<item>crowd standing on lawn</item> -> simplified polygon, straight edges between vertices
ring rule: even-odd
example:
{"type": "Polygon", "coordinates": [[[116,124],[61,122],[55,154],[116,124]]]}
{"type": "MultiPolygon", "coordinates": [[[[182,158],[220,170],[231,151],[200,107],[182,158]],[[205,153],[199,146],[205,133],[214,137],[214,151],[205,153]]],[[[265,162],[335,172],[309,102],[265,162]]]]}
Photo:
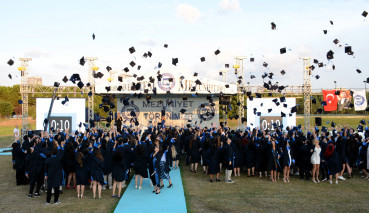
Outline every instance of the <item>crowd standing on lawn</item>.
{"type": "Polygon", "coordinates": [[[365,178],[369,178],[368,170],[369,166],[369,129],[363,127],[356,129],[347,126],[340,128],[335,127],[330,131],[326,128],[318,129],[317,127],[305,135],[300,126],[294,127],[288,127],[284,130],[276,127],[274,131],[256,129],[233,130],[224,126],[208,128],[194,127],[189,125],[181,128],[161,125],[144,128],[137,127],[133,121],[129,126],[121,125],[109,129],[93,127],[82,131],[69,132],[69,130],[44,132],[37,136],[31,131],[24,137],[22,145],[19,141],[13,143],[13,166],[16,171],[16,185],[29,184],[28,197],[41,197],[41,191],[47,192],[46,205],[50,204],[52,194],[54,194],[54,204],[60,204],[59,197],[64,185],[68,190],[76,188],[76,196],[79,200],[84,198],[85,186],[92,188],[92,199],[101,199],[101,189],[112,189],[112,198],[121,198],[121,190],[125,187],[131,172],[135,174],[134,180],[136,189],[142,189],[142,179],[150,178],[154,194],[160,194],[164,186],[164,179],[168,181],[167,189],[173,187],[170,176],[171,169],[178,169],[180,158],[185,157],[186,164],[192,172],[197,173],[200,163],[204,173],[210,175],[210,182],[219,182],[221,170],[225,169],[225,183],[233,183],[232,176],[236,177],[241,175],[241,170],[247,170],[247,176],[270,177],[270,181],[277,182],[282,178],[285,183],[290,181],[290,173],[295,172],[301,179],[310,180],[316,184],[322,181],[338,184],[338,180],[345,180],[353,177],[353,167],[358,167],[365,178]],[[342,177],[347,172],[346,178],[342,177]]]}

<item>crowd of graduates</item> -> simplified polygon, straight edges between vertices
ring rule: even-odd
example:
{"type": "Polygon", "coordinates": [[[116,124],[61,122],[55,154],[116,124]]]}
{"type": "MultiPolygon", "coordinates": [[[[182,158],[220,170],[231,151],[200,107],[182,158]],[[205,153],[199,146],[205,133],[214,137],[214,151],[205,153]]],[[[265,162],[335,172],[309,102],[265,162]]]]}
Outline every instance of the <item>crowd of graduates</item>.
{"type": "Polygon", "coordinates": [[[86,186],[92,189],[93,199],[101,198],[101,189],[112,189],[112,197],[121,197],[121,191],[129,179],[130,173],[134,172],[135,189],[142,189],[142,182],[143,178],[149,178],[154,188],[153,193],[159,194],[164,186],[164,179],[169,182],[168,188],[173,187],[169,172],[173,169],[178,169],[179,161],[183,156],[183,160],[192,172],[196,173],[201,165],[204,174],[208,174],[212,183],[221,181],[220,172],[225,169],[225,183],[233,183],[232,176],[241,176],[241,170],[247,170],[247,176],[269,177],[271,182],[278,182],[282,173],[283,182],[290,182],[290,173],[299,175],[300,179],[311,180],[315,183],[326,181],[338,184],[338,180],[345,180],[353,177],[353,168],[357,166],[364,177],[368,179],[369,157],[368,147],[369,141],[369,129],[358,131],[348,127],[319,130],[317,127],[305,135],[300,127],[288,127],[284,130],[278,128],[274,131],[256,129],[234,130],[223,126],[210,128],[193,127],[189,126],[180,128],[159,126],[142,129],[131,124],[130,126],[119,126],[108,129],[94,127],[83,131],[69,132],[69,130],[52,132],[41,132],[41,135],[36,135],[31,131],[23,139],[23,144],[18,141],[13,144],[13,166],[16,171],[16,185],[29,184],[29,197],[39,197],[41,190],[47,192],[46,204],[50,204],[52,193],[54,194],[54,203],[58,205],[60,191],[64,185],[67,189],[76,188],[76,197],[83,199],[86,186]],[[346,178],[342,176],[347,172],[346,178]]]}

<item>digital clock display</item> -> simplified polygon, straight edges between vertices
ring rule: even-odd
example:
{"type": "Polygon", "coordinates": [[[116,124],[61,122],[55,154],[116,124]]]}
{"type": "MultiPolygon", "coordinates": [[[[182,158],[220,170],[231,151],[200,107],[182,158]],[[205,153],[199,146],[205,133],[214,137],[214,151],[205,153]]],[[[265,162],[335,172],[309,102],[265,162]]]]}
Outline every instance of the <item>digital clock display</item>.
{"type": "Polygon", "coordinates": [[[276,124],[278,127],[281,126],[282,122],[282,117],[280,116],[261,116],[260,119],[260,128],[263,130],[270,129],[268,130],[274,131],[275,129],[273,125],[274,124],[276,124]]]}
{"type": "Polygon", "coordinates": [[[49,127],[49,131],[52,126],[55,130],[60,129],[62,131],[67,130],[65,129],[70,129],[72,121],[72,117],[70,116],[56,116],[54,117],[50,117],[49,127]]]}

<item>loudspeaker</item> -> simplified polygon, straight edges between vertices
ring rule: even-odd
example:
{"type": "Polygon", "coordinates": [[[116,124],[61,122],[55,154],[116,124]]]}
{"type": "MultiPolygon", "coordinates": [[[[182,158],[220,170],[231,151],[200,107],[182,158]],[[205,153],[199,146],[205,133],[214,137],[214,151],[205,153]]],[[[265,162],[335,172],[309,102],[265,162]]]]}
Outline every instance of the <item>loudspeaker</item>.
{"type": "Polygon", "coordinates": [[[315,122],[316,126],[321,126],[322,124],[322,118],[320,117],[315,117],[315,122]]]}

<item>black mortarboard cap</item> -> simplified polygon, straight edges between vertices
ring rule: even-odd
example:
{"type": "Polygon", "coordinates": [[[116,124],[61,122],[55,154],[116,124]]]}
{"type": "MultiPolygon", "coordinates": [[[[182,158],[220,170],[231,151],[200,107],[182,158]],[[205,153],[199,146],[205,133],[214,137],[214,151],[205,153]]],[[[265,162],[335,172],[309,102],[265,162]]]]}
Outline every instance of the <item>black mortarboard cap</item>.
{"type": "Polygon", "coordinates": [[[225,64],[225,68],[229,68],[229,64],[225,64]]]}
{"type": "Polygon", "coordinates": [[[336,125],[332,120],[331,125],[331,127],[335,127],[336,125]]]}
{"type": "Polygon", "coordinates": [[[222,72],[219,72],[219,75],[222,76],[223,75],[222,72]]]}
{"type": "Polygon", "coordinates": [[[118,86],[117,89],[117,91],[121,91],[122,90],[122,86],[118,86]]]}
{"type": "Polygon", "coordinates": [[[126,66],[123,70],[126,72],[129,72],[129,68],[127,67],[126,66]]]}
{"type": "Polygon", "coordinates": [[[158,68],[161,68],[162,67],[162,63],[160,62],[158,62],[158,68]]]}
{"type": "Polygon", "coordinates": [[[327,34],[327,30],[323,30],[323,33],[326,34],[327,34]]]}
{"type": "Polygon", "coordinates": [[[14,61],[11,59],[6,63],[11,66],[14,64],[14,61]]]}
{"type": "Polygon", "coordinates": [[[130,113],[131,116],[134,117],[136,116],[136,114],[134,110],[133,109],[130,113]]]}
{"type": "Polygon", "coordinates": [[[193,76],[196,77],[198,76],[198,73],[195,72],[193,76]]]}
{"type": "Polygon", "coordinates": [[[123,82],[123,78],[120,76],[118,76],[118,80],[119,82],[123,82]]]}
{"type": "Polygon", "coordinates": [[[205,60],[205,57],[201,57],[200,60],[202,62],[206,61],[205,60]]]}
{"type": "Polygon", "coordinates": [[[81,90],[84,85],[82,81],[79,81],[77,85],[81,90]]]}
{"type": "Polygon", "coordinates": [[[316,58],[315,60],[314,58],[313,63],[318,64],[319,62],[316,58]]]}
{"type": "Polygon", "coordinates": [[[93,32],[92,37],[94,41],[95,39],[95,34],[93,32]]]}
{"type": "Polygon", "coordinates": [[[266,67],[269,65],[265,62],[263,62],[263,66],[266,67]]]}
{"type": "Polygon", "coordinates": [[[172,58],[172,63],[175,67],[176,66],[178,62],[178,58],[172,58]]]}
{"type": "Polygon", "coordinates": [[[331,20],[330,19],[330,24],[333,25],[333,21],[331,20]]]}
{"type": "Polygon", "coordinates": [[[61,80],[65,83],[69,82],[68,81],[68,80],[67,76],[63,76],[65,77],[61,80]]]}
{"type": "Polygon", "coordinates": [[[84,66],[85,62],[84,55],[80,60],[79,64],[83,66],[84,66]]]}
{"type": "Polygon", "coordinates": [[[183,96],[182,98],[183,100],[187,100],[188,99],[187,96],[183,96]]]}
{"type": "Polygon", "coordinates": [[[109,73],[112,69],[110,66],[107,66],[106,69],[109,73]]]}
{"type": "Polygon", "coordinates": [[[297,112],[297,107],[295,106],[294,105],[291,109],[291,113],[293,113],[297,112]]]}
{"type": "Polygon", "coordinates": [[[280,49],[280,54],[282,54],[286,53],[286,48],[285,47],[280,49]]]}
{"type": "Polygon", "coordinates": [[[229,88],[229,85],[227,84],[224,86],[227,88],[229,88]]]}
{"type": "Polygon", "coordinates": [[[283,112],[281,112],[281,117],[286,117],[286,114],[283,112]]]}
{"type": "Polygon", "coordinates": [[[333,59],[334,58],[333,54],[334,56],[334,52],[331,50],[330,49],[327,53],[327,55],[326,55],[328,60],[333,59]]]}
{"type": "Polygon", "coordinates": [[[345,49],[345,53],[351,53],[352,51],[352,47],[350,46],[346,46],[345,49]]]}
{"type": "Polygon", "coordinates": [[[268,109],[268,113],[269,113],[273,110],[272,109],[273,108],[268,109]]]}
{"type": "Polygon", "coordinates": [[[318,62],[318,67],[323,67],[323,63],[321,61],[319,64],[318,62]]]}
{"type": "Polygon", "coordinates": [[[367,17],[368,13],[367,11],[363,11],[362,16],[367,17]]]}
{"type": "Polygon", "coordinates": [[[335,95],[340,95],[340,90],[336,90],[335,93],[335,95]]]}
{"type": "Polygon", "coordinates": [[[250,58],[250,62],[254,62],[255,59],[254,58],[250,58]]]}
{"type": "Polygon", "coordinates": [[[318,80],[320,77],[321,76],[317,75],[314,77],[318,80]]]}
{"type": "Polygon", "coordinates": [[[314,104],[316,104],[316,99],[314,97],[312,100],[313,105],[314,104]]]}
{"type": "Polygon", "coordinates": [[[280,102],[282,102],[282,103],[286,101],[286,98],[284,97],[280,97],[280,102]]]}
{"type": "Polygon", "coordinates": [[[366,123],[365,119],[363,119],[358,123],[365,125],[366,125],[366,123]]]}
{"type": "Polygon", "coordinates": [[[133,67],[137,64],[133,61],[132,61],[129,63],[131,67],[133,67]]]}
{"type": "Polygon", "coordinates": [[[340,42],[338,41],[340,40],[337,39],[333,40],[333,42],[334,44],[338,44],[340,42]]]}
{"type": "Polygon", "coordinates": [[[54,87],[59,87],[60,83],[58,82],[54,82],[54,87]]]}
{"type": "Polygon", "coordinates": [[[284,103],[283,106],[285,108],[289,107],[288,106],[288,105],[284,103]]]}
{"type": "Polygon", "coordinates": [[[8,75],[9,79],[12,79],[12,75],[9,73],[8,75]]]}
{"type": "Polygon", "coordinates": [[[167,48],[168,48],[168,44],[164,44],[164,47],[167,48]]]}
{"type": "Polygon", "coordinates": [[[110,86],[106,86],[105,88],[108,93],[111,89],[111,87],[110,86]]]}
{"type": "Polygon", "coordinates": [[[276,29],[276,24],[273,22],[271,22],[271,29],[274,30],[276,29]]]}
{"type": "Polygon", "coordinates": [[[89,98],[90,97],[92,96],[92,92],[90,91],[88,94],[89,98]]]}
{"type": "Polygon", "coordinates": [[[152,54],[149,50],[147,54],[150,58],[152,55],[152,54]]]}
{"type": "Polygon", "coordinates": [[[356,69],[356,73],[357,72],[360,74],[362,71],[360,69],[356,69]]]}
{"type": "Polygon", "coordinates": [[[181,108],[180,113],[184,114],[187,110],[186,109],[182,109],[181,108]]]}
{"type": "Polygon", "coordinates": [[[218,49],[213,53],[216,55],[220,54],[220,50],[218,49]]]}
{"type": "Polygon", "coordinates": [[[130,48],[129,49],[130,54],[134,53],[135,52],[135,48],[133,46],[130,48]]]}
{"type": "Polygon", "coordinates": [[[318,108],[317,111],[317,113],[321,114],[323,111],[321,108],[318,108]]]}
{"type": "Polygon", "coordinates": [[[283,75],[286,73],[283,69],[280,73],[283,75]]]}

